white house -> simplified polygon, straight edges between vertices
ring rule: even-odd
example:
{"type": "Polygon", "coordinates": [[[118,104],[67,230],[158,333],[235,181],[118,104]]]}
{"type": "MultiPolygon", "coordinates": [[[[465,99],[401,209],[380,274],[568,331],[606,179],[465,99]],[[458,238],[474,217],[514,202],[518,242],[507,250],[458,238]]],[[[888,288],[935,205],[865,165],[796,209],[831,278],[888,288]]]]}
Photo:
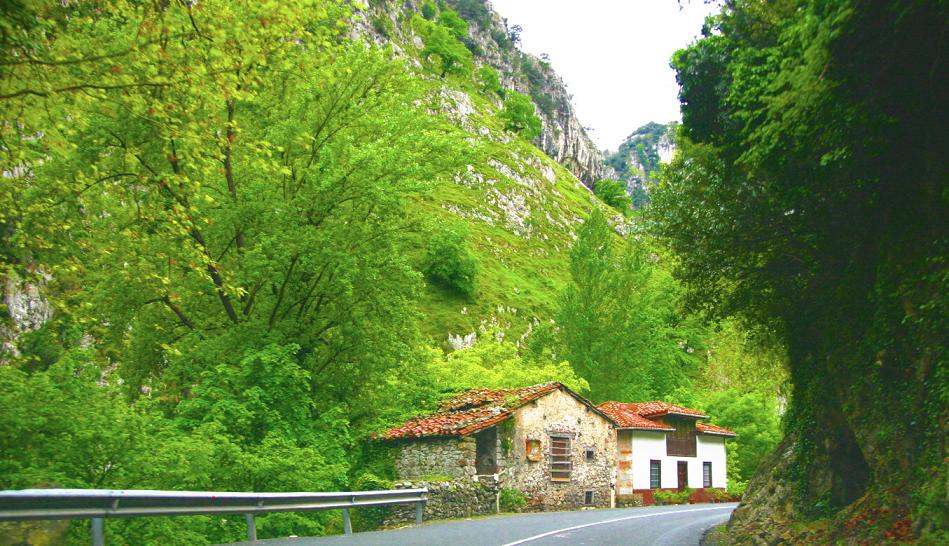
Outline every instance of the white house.
{"type": "Polygon", "coordinates": [[[656,490],[682,490],[689,488],[696,490],[696,500],[707,500],[706,492],[711,489],[724,489],[726,485],[726,462],[725,439],[736,436],[734,432],[698,421],[709,417],[695,410],[658,401],[637,403],[605,402],[597,407],[615,421],[617,430],[617,461],[616,496],[620,498],[637,494],[642,496],[644,503],[653,504],[656,490]]]}

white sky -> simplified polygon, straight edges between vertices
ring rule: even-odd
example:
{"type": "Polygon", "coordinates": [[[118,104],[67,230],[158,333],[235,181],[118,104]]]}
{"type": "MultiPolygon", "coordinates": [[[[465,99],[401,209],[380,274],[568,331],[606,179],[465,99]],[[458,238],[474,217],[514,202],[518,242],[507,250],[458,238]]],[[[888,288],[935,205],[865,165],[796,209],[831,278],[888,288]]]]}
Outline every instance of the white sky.
{"type": "Polygon", "coordinates": [[[630,132],[650,121],[663,123],[680,119],[675,75],[669,64],[672,54],[694,40],[700,33],[705,16],[717,10],[715,4],[707,5],[701,0],[682,0],[681,5],[675,0],[491,0],[494,9],[508,20],[509,27],[517,23],[523,27],[521,49],[536,55],[547,53],[554,69],[562,76],[573,99],[580,123],[591,129],[589,134],[600,148],[614,150],[630,132]]]}

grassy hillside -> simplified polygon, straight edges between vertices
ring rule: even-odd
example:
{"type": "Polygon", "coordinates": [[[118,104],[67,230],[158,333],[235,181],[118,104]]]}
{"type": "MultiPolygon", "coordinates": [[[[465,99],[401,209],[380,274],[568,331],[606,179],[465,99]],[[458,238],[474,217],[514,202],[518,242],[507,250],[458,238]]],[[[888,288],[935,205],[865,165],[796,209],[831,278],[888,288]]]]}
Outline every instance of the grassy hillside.
{"type": "MultiPolygon", "coordinates": [[[[500,93],[486,89],[477,80],[477,69],[486,64],[475,55],[474,74],[440,76],[434,62],[421,56],[424,40],[414,32],[411,22],[414,11],[382,3],[369,10],[369,18],[377,28],[391,17],[401,22],[397,28],[388,29],[386,39],[399,54],[411,58],[425,76],[439,82],[446,106],[445,113],[478,141],[480,153],[466,176],[438,186],[433,193],[414,204],[429,222],[429,229],[419,233],[418,244],[409,250],[420,270],[431,232],[441,222],[461,222],[469,232],[469,242],[478,263],[477,291],[469,297],[430,281],[426,283],[421,305],[425,332],[433,344],[446,344],[449,335],[466,335],[493,324],[502,327],[509,339],[522,337],[534,322],[549,320],[566,277],[567,251],[574,238],[574,229],[599,201],[574,175],[526,139],[506,130],[498,116],[504,105],[500,93]],[[392,9],[405,9],[393,14],[392,9]]],[[[510,50],[512,56],[522,55],[515,49],[510,50]]]]}

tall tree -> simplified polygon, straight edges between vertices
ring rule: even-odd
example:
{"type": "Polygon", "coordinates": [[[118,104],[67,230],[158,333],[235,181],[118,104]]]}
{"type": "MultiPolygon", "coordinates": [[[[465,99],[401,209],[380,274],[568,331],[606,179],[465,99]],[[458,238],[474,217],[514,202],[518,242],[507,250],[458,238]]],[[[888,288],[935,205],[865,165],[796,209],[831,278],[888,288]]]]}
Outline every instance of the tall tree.
{"type": "Polygon", "coordinates": [[[588,381],[593,399],[642,400],[667,397],[678,389],[688,387],[699,363],[704,330],[694,317],[687,317],[679,307],[678,288],[666,272],[657,267],[658,255],[650,251],[643,242],[631,238],[623,246],[602,212],[597,207],[579,229],[576,241],[570,252],[571,281],[563,293],[557,317],[563,354],[580,376],[588,381]]]}
{"type": "Polygon", "coordinates": [[[946,5],[939,2],[784,1],[778,2],[732,1],[705,37],[673,58],[680,84],[685,137],[678,157],[655,196],[660,231],[681,257],[680,273],[697,301],[719,314],[739,312],[779,331],[788,345],[793,386],[789,427],[798,448],[791,474],[800,515],[848,506],[869,491],[899,491],[924,534],[946,522],[946,503],[933,503],[935,483],[944,483],[947,468],[942,462],[947,431],[946,352],[944,330],[949,314],[945,305],[948,208],[942,166],[946,152],[945,88],[937,82],[944,71],[946,5]]]}

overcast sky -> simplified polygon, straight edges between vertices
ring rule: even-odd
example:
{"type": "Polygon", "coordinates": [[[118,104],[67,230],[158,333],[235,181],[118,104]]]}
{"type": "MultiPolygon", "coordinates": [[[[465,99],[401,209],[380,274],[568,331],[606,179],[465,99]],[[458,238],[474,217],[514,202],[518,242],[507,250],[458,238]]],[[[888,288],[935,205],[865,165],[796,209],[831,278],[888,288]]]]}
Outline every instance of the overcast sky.
{"type": "Polygon", "coordinates": [[[593,129],[588,132],[600,148],[615,150],[628,134],[648,121],[665,122],[679,119],[677,88],[674,72],[668,65],[673,52],[691,43],[700,32],[705,16],[717,8],[700,0],[683,0],[681,8],[676,0],[490,0],[495,10],[508,20],[509,25],[519,24],[523,27],[521,49],[536,55],[547,53],[554,69],[565,79],[581,124],[593,129]]]}

